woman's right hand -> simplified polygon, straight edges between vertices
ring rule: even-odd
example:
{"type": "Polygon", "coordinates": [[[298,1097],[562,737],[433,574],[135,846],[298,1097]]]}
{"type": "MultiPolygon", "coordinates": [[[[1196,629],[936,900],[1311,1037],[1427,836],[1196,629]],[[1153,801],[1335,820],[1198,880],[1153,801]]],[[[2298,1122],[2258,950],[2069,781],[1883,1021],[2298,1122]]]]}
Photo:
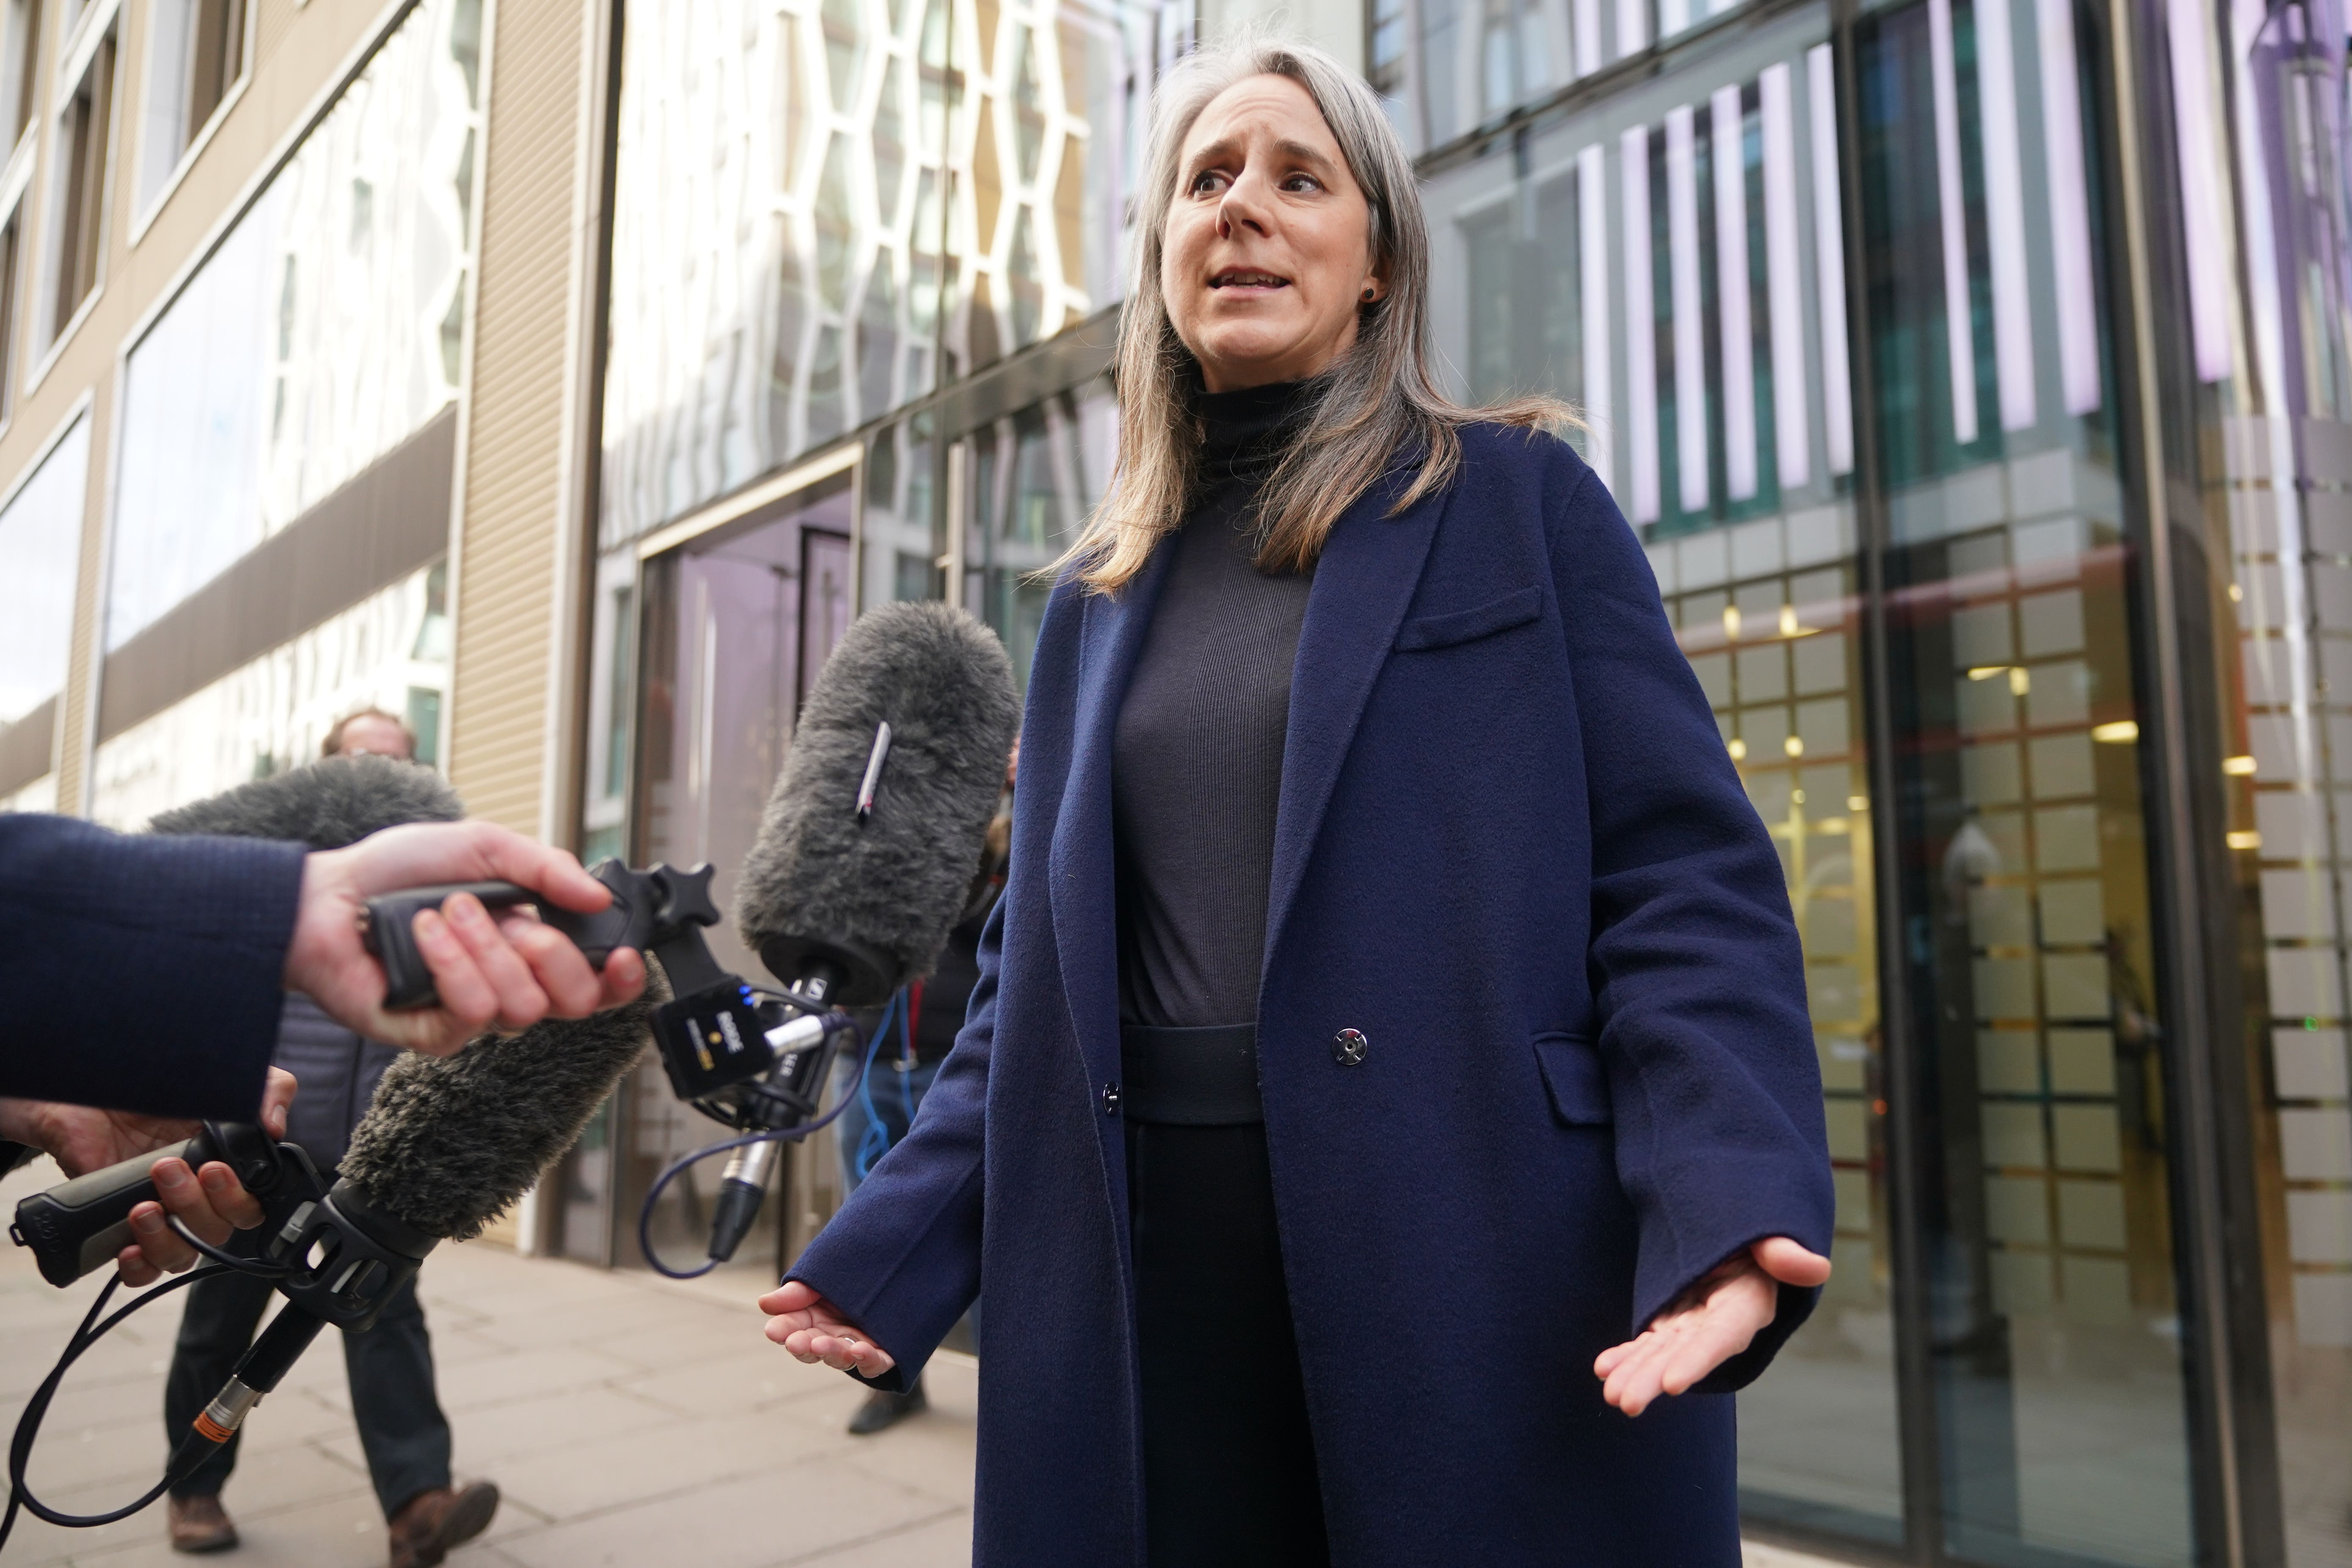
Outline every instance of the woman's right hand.
{"type": "Polygon", "coordinates": [[[769,1317],[763,1332],[804,1363],[823,1363],[836,1370],[854,1371],[866,1377],[880,1376],[896,1365],[894,1357],[866,1336],[826,1299],[803,1281],[789,1280],[759,1300],[758,1306],[769,1317]]]}

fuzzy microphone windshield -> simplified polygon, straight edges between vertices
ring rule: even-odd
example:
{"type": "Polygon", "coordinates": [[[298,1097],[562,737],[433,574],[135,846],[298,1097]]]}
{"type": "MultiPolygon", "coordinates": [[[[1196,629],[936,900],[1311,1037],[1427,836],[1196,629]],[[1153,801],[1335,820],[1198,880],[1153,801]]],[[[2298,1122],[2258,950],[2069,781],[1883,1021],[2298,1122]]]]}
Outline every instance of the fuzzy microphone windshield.
{"type": "Polygon", "coordinates": [[[852,1006],[879,1004],[895,987],[929,973],[971,895],[988,824],[998,802],[1020,712],[1010,658],[999,639],[969,613],[933,601],[881,605],[857,618],[830,656],[803,705],[786,762],[741,874],[737,916],[743,938],[777,978],[793,985],[830,970],[833,1002],[852,1006]]]}
{"type": "Polygon", "coordinates": [[[320,851],[341,848],[385,827],[407,823],[456,821],[464,816],[464,806],[454,790],[432,770],[391,758],[364,754],[331,757],[282,773],[240,784],[214,796],[157,815],[149,826],[157,834],[225,836],[297,841],[320,851]]]}
{"type": "Polygon", "coordinates": [[[583,1019],[545,1021],[510,1037],[484,1037],[448,1058],[405,1052],[386,1070],[368,1114],[356,1127],[341,1170],[343,1180],[384,1211],[431,1237],[463,1240],[474,1237],[536,1183],[543,1170],[565,1152],[648,1044],[650,1006],[662,998],[649,976],[647,995],[634,1005],[583,1019]]]}
{"type": "MultiPolygon", "coordinates": [[[[463,1238],[478,1235],[565,1151],[649,1040],[649,1004],[644,1001],[581,1020],[547,1020],[512,1037],[485,1037],[449,1058],[404,1051],[386,1071],[368,1113],[354,1131],[341,1173],[375,1208],[432,1238],[463,1238]]],[[[329,758],[160,815],[150,824],[153,832],[278,838],[331,850],[390,826],[462,818],[464,805],[446,782],[426,768],[375,755],[329,758]]]]}

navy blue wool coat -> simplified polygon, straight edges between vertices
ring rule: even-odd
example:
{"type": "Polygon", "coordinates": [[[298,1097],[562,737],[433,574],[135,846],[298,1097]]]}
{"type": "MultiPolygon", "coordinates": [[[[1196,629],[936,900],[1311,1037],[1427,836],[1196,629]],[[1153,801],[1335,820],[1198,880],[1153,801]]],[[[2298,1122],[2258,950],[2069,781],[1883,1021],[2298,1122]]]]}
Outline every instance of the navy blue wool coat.
{"type": "MultiPolygon", "coordinates": [[[[1695,1391],[1631,1420],[1605,1406],[1591,1364],[1730,1253],[1773,1234],[1827,1253],[1832,1215],[1818,1071],[1782,868],[1668,626],[1649,565],[1602,484],[1553,438],[1484,426],[1465,431],[1459,479],[1393,517],[1393,479],[1342,517],[1319,559],[1298,647],[1284,763],[1258,1033],[1265,1133],[1335,1567],[1736,1568],[1734,1405],[1724,1392],[1695,1391]],[[1331,1042],[1346,1027],[1369,1038],[1361,1065],[1340,1065],[1331,1042]]],[[[1112,1085],[1119,1077],[1111,779],[1113,724],[1171,556],[1166,549],[1115,596],[1059,585],[1044,620],[1027,702],[1009,887],[984,940],[970,1017],[906,1142],[888,1154],[793,1268],[899,1361],[885,1385],[903,1386],[975,1295],[985,1292],[974,1561],[992,1568],[1139,1566],[1144,1531],[1126,1169],[1112,1085]]],[[[1727,1391],[1754,1375],[1811,1309],[1812,1293],[1784,1289],[1777,1323],[1706,1386],[1727,1391]]]]}

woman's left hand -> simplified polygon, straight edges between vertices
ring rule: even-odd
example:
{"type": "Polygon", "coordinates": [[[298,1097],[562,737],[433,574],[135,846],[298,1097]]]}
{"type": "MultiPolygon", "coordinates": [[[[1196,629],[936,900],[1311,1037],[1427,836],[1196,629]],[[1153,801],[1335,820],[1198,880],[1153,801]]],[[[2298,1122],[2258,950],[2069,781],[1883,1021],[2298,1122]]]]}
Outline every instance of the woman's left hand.
{"type": "Polygon", "coordinates": [[[1776,1316],[1780,1284],[1808,1288],[1821,1285],[1831,1276],[1830,1261],[1784,1237],[1766,1238],[1726,1260],[1660,1314],[1638,1338],[1603,1352],[1594,1363],[1608,1403],[1630,1415],[1639,1415],[1660,1394],[1680,1394],[1702,1381],[1729,1358],[1740,1352],[1776,1316]]]}

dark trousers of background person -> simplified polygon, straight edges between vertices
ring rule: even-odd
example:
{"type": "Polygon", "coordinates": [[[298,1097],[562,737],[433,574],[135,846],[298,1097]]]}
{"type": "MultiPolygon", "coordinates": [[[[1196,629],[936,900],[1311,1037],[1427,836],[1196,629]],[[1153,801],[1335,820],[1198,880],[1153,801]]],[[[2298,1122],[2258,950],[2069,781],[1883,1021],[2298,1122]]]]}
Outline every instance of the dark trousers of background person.
{"type": "MultiPolygon", "coordinates": [[[[412,1279],[389,1299],[372,1330],[341,1334],[354,1418],[373,1486],[387,1520],[417,1493],[450,1485],[451,1430],[437,1403],[427,1325],[412,1279]]],[[[167,1433],[175,1442],[226,1382],[277,1299],[269,1282],[238,1275],[220,1275],[190,1286],[166,1387],[167,1433]]],[[[238,1437],[234,1437],[173,1491],[178,1497],[218,1495],[234,1469],[238,1437]]]]}

